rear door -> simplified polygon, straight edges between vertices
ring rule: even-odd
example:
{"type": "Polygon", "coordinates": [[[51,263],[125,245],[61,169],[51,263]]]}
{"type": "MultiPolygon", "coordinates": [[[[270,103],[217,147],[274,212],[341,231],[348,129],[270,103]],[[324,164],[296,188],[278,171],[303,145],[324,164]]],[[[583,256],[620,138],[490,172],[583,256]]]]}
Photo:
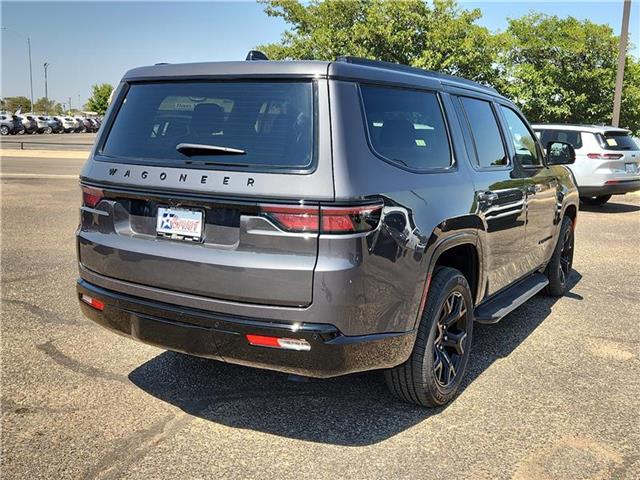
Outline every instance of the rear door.
{"type": "Polygon", "coordinates": [[[521,254],[524,248],[525,226],[525,196],[523,192],[523,179],[516,174],[511,163],[502,133],[500,129],[494,104],[489,100],[460,96],[454,103],[464,131],[466,147],[474,169],[475,198],[476,212],[485,222],[484,242],[487,275],[488,279],[487,294],[490,295],[505,287],[526,273],[526,265],[521,254]]]}
{"type": "Polygon", "coordinates": [[[328,122],[326,80],[275,80],[258,81],[139,82],[130,84],[123,91],[99,136],[94,156],[80,175],[86,191],[78,242],[82,268],[115,279],[189,294],[239,302],[288,306],[306,306],[312,303],[313,272],[317,257],[319,201],[334,200],[328,122]]]}

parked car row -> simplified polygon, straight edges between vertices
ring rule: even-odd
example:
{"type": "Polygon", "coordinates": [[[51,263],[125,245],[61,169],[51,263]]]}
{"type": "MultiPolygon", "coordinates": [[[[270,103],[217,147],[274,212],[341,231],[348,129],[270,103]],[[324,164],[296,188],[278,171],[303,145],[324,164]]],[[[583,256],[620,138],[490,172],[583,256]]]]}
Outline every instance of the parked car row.
{"type": "Polygon", "coordinates": [[[31,114],[5,114],[0,114],[0,134],[4,135],[29,134],[73,133],[93,133],[97,132],[101,124],[101,118],[95,118],[78,117],[66,116],[47,116],[31,114]]]}

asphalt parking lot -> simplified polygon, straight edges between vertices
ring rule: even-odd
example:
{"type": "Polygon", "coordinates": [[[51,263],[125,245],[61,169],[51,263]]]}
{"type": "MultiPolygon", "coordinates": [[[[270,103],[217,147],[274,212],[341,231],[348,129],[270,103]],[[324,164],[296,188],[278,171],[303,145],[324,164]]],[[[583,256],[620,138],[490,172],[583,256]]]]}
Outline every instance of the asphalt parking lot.
{"type": "Polygon", "coordinates": [[[640,243],[640,194],[615,197],[607,206],[581,211],[577,227],[576,254],[570,294],[558,300],[538,296],[496,325],[476,327],[470,366],[462,393],[445,409],[427,410],[397,402],[387,392],[380,375],[375,372],[327,380],[289,381],[285,375],[197,359],[132,342],[102,329],[81,317],[75,294],[76,264],[73,234],[78,218],[79,191],[76,178],[82,158],[38,158],[6,156],[2,160],[2,457],[3,479],[68,478],[332,478],[640,479],[640,243]]]}

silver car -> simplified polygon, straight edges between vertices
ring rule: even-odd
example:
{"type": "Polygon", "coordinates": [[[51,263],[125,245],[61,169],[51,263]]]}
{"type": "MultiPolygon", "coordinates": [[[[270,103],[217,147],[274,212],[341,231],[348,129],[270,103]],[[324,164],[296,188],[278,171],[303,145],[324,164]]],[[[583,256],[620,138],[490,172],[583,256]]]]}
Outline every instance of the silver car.
{"type": "Polygon", "coordinates": [[[549,124],[545,125],[539,124],[533,126],[543,145],[552,142],[558,141],[570,143],[574,148],[576,153],[576,162],[570,167],[576,179],[582,203],[593,205],[603,205],[614,195],[640,190],[640,148],[628,130],[609,126],[549,124]]]}

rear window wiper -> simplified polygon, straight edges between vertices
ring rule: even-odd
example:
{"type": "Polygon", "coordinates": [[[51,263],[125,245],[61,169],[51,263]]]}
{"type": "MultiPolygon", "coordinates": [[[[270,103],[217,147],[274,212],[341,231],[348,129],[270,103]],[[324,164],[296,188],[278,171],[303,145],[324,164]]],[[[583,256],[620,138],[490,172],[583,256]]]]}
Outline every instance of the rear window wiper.
{"type": "Polygon", "coordinates": [[[175,146],[176,150],[183,154],[188,156],[207,155],[245,155],[246,151],[245,150],[222,146],[205,144],[185,143],[180,143],[175,146]]]}

